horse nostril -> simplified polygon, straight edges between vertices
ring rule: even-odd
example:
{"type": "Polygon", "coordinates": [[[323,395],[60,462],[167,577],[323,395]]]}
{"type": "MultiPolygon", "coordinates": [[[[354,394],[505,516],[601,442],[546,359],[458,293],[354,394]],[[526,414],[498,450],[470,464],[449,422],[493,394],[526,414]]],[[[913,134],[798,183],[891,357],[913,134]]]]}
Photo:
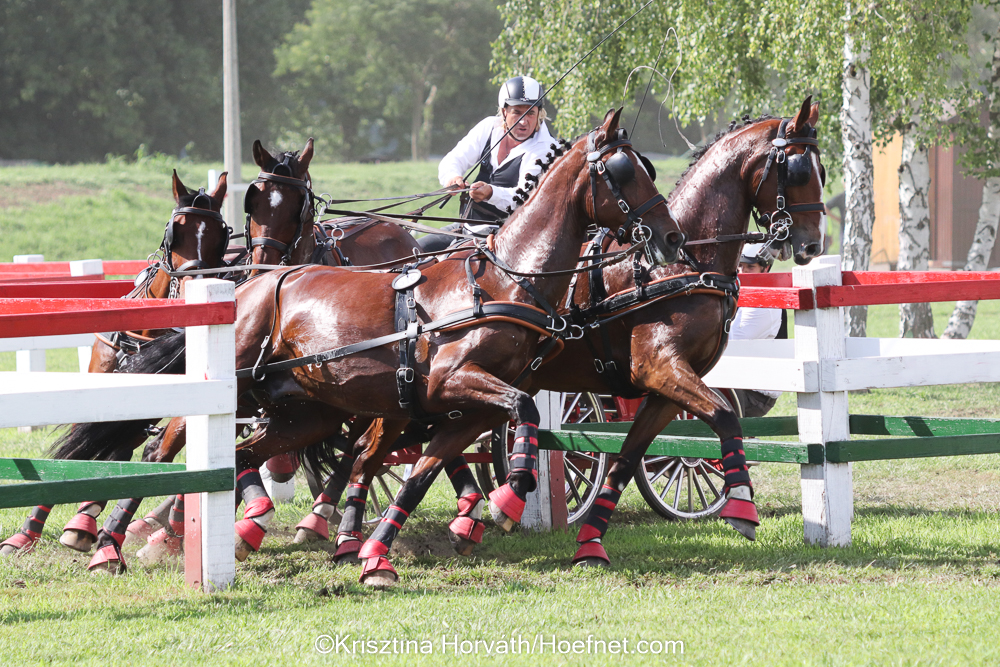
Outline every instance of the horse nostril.
{"type": "Polygon", "coordinates": [[[815,257],[821,254],[821,245],[818,243],[812,243],[805,246],[804,251],[805,255],[809,257],[815,257]]]}
{"type": "Polygon", "coordinates": [[[686,237],[681,231],[670,231],[665,236],[665,241],[667,248],[674,249],[680,248],[684,244],[686,237]]]}

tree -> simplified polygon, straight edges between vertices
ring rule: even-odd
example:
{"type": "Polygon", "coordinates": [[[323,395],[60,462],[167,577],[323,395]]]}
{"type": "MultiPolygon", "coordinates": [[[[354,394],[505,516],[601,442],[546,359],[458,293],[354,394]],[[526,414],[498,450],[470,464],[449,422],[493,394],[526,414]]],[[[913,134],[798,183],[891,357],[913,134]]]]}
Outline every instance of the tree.
{"type": "MultiPolygon", "coordinates": [[[[681,122],[703,121],[724,103],[739,113],[782,112],[811,93],[821,103],[820,124],[824,162],[833,173],[840,159],[847,191],[845,269],[865,270],[868,265],[874,216],[871,198],[872,136],[883,137],[894,131],[899,111],[919,98],[928,118],[939,118],[941,81],[947,77],[947,55],[965,49],[964,34],[970,3],[966,0],[883,0],[863,3],[841,0],[714,0],[665,0],[651,5],[552,93],[560,110],[559,127],[566,134],[584,129],[592,113],[619,101],[625,76],[634,65],[652,63],[667,25],[677,30],[677,48],[671,42],[664,69],[680,64],[672,86],[677,96],[671,108],[681,122]]],[[[638,0],[609,6],[578,0],[509,0],[500,10],[509,23],[493,51],[501,68],[529,70],[552,82],[600,36],[641,6],[638,0]]],[[[849,312],[849,335],[865,334],[865,308],[849,312]]],[[[660,80],[655,90],[661,97],[668,91],[660,80]]]]}
{"type": "Polygon", "coordinates": [[[277,74],[282,77],[291,105],[287,120],[289,131],[315,135],[323,149],[335,151],[344,158],[355,159],[378,153],[393,154],[395,145],[409,144],[411,159],[424,159],[433,144],[433,120],[442,118],[448,142],[492,110],[495,92],[489,81],[490,42],[501,29],[495,5],[489,0],[372,0],[363,4],[348,0],[314,0],[304,23],[297,24],[277,51],[277,74]]]}
{"type": "MultiPolygon", "coordinates": [[[[970,149],[963,155],[963,165],[968,171],[985,179],[977,225],[964,269],[970,271],[985,270],[995,243],[1000,215],[1000,118],[1000,25],[991,32],[983,34],[987,43],[992,43],[992,61],[986,77],[982,77],[977,67],[968,67],[969,77],[964,84],[969,94],[964,97],[966,104],[960,109],[959,122],[954,128],[958,139],[970,149]],[[988,108],[988,124],[984,129],[981,119],[984,105],[988,108]]],[[[974,322],[978,301],[959,301],[956,306],[941,337],[955,339],[967,338],[974,322]]],[[[989,3],[994,7],[998,3],[989,3]]]]}

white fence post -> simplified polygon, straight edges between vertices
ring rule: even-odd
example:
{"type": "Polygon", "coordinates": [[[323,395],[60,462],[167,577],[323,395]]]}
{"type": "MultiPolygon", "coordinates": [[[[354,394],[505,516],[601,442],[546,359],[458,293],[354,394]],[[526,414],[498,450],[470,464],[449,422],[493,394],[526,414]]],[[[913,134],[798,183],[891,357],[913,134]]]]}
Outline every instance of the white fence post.
{"type": "MultiPolygon", "coordinates": [[[[102,260],[93,260],[87,260],[71,261],[70,266],[71,276],[99,275],[103,276],[104,273],[102,260]]],[[[77,349],[80,372],[88,372],[92,353],[92,344],[88,346],[79,346],[77,349]]]]}
{"type": "MultiPolygon", "coordinates": [[[[848,546],[851,542],[851,521],[853,517],[853,488],[851,463],[826,463],[801,466],[801,484],[805,542],[825,546],[848,546]]],[[[795,354],[797,359],[817,362],[822,389],[822,361],[826,359],[841,359],[847,356],[843,316],[840,307],[796,312],[794,326],[795,354]]],[[[847,391],[826,392],[819,391],[812,393],[797,393],[799,441],[823,444],[832,441],[850,439],[847,391]]],[[[810,288],[842,284],[840,256],[826,256],[813,261],[810,265],[793,268],[793,286],[810,288]]]]}
{"type": "MultiPolygon", "coordinates": [[[[541,449],[538,454],[537,468],[538,472],[538,484],[537,489],[527,495],[525,508],[522,517],[521,526],[525,529],[532,529],[538,531],[552,531],[552,514],[550,480],[550,451],[541,449]]],[[[558,430],[561,426],[562,404],[562,394],[558,392],[541,391],[535,396],[534,400],[540,414],[539,430],[558,430]]]]}
{"type": "Polygon", "coordinates": [[[44,255],[40,254],[26,254],[22,255],[13,255],[13,263],[17,264],[26,263],[37,263],[44,262],[44,255]]]}
{"type": "MultiPolygon", "coordinates": [[[[16,369],[17,372],[44,372],[46,369],[46,350],[42,349],[29,349],[15,351],[16,369]]],[[[40,262],[44,262],[44,255],[38,254],[26,254],[24,255],[16,255],[12,258],[14,263],[21,264],[40,262]]],[[[27,426],[18,427],[19,432],[24,433],[31,433],[35,427],[27,426]]]]}
{"type": "MultiPolygon", "coordinates": [[[[199,494],[201,568],[200,572],[187,572],[188,582],[200,575],[200,584],[206,592],[225,589],[235,578],[235,547],[234,528],[235,500],[234,491],[199,494]]],[[[191,416],[187,417],[187,470],[200,470],[235,467],[235,412],[222,414],[191,416]]],[[[235,378],[235,325],[220,325],[187,327],[187,376],[193,380],[235,378]]],[[[187,304],[234,301],[234,286],[232,282],[215,279],[189,281],[185,294],[187,304]]]]}

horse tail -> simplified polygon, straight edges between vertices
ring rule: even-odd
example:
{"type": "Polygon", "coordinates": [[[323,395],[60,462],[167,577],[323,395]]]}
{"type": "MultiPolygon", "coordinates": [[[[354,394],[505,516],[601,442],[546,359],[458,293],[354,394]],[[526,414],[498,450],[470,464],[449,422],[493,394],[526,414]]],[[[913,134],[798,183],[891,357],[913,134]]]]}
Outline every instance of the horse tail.
{"type": "MultiPolygon", "coordinates": [[[[52,458],[82,460],[120,460],[122,444],[126,442],[143,442],[139,438],[142,432],[158,420],[143,419],[113,422],[75,423],[51,446],[49,454],[52,458]]],[[[186,362],[184,332],[167,334],[143,346],[137,354],[126,357],[114,372],[156,374],[184,374],[186,362]]]]}
{"type": "MultiPolygon", "coordinates": [[[[344,436],[338,434],[308,446],[299,453],[309,469],[313,471],[317,478],[324,479],[330,474],[344,474],[340,469],[340,462],[337,455],[342,452],[350,453],[350,443],[344,436]]],[[[349,475],[350,469],[345,473],[349,475]]]]}

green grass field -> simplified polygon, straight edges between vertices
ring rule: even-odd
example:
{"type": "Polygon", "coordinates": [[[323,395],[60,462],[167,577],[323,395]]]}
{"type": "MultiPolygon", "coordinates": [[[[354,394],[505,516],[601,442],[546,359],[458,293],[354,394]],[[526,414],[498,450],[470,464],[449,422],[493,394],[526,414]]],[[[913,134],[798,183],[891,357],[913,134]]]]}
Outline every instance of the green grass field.
{"type": "MultiPolygon", "coordinates": [[[[395,544],[393,560],[402,578],[395,590],[373,591],[357,585],[357,569],[332,565],[330,544],[312,549],[291,544],[295,524],[312,504],[303,482],[293,504],[281,505],[262,551],[237,567],[237,583],[225,593],[210,596],[186,590],[181,571],[163,566],[147,568],[133,561],[129,575],[111,579],[86,574],[88,556],[67,551],[58,544],[59,531],[75,508],[57,507],[35,553],[0,561],[0,661],[4,664],[227,664],[324,665],[371,661],[381,664],[533,664],[824,665],[983,665],[1000,663],[1000,652],[989,628],[999,619],[1000,575],[997,510],[1000,504],[1000,455],[854,464],[855,516],[851,548],[823,549],[803,545],[798,469],[793,465],[765,464],[752,468],[762,520],[757,543],[748,543],[719,521],[668,524],[652,512],[633,488],[625,493],[605,543],[615,565],[605,572],[570,569],[575,533],[504,535],[489,523],[484,543],[470,560],[454,556],[443,530],[455,511],[451,486],[438,482],[395,544]],[[317,651],[320,635],[355,640],[411,640],[402,656],[317,651]],[[513,637],[535,643],[533,654],[486,655],[488,643],[513,637]],[[588,641],[628,641],[629,656],[573,652],[573,640],[584,652],[588,641]],[[638,654],[639,642],[669,642],[658,655],[638,654]]],[[[49,259],[143,257],[156,247],[170,208],[168,163],[155,158],[142,163],[0,169],[7,187],[0,194],[0,262],[16,253],[41,252],[49,259]]],[[[873,391],[848,397],[853,413],[1000,417],[1000,384],[873,391]]],[[[318,190],[338,196],[383,196],[434,188],[434,164],[318,165],[312,171],[318,190]]],[[[26,434],[0,429],[2,455],[41,457],[55,437],[49,430],[26,434]]],[[[898,336],[896,307],[870,308],[869,336],[898,336]]],[[[1000,338],[996,301],[981,304],[972,337],[1000,338]]],[[[20,526],[25,510],[0,510],[0,533],[5,538],[20,526]]],[[[75,350],[49,353],[52,370],[76,370],[75,350]]],[[[669,191],[684,163],[659,164],[661,189],[669,191]]],[[[200,184],[209,165],[179,165],[187,184],[200,184]]],[[[771,414],[795,414],[794,395],[785,394],[771,414]]],[[[934,305],[937,330],[942,330],[952,304],[934,305]]],[[[0,355],[0,370],[13,370],[13,354],[0,355]]]]}

